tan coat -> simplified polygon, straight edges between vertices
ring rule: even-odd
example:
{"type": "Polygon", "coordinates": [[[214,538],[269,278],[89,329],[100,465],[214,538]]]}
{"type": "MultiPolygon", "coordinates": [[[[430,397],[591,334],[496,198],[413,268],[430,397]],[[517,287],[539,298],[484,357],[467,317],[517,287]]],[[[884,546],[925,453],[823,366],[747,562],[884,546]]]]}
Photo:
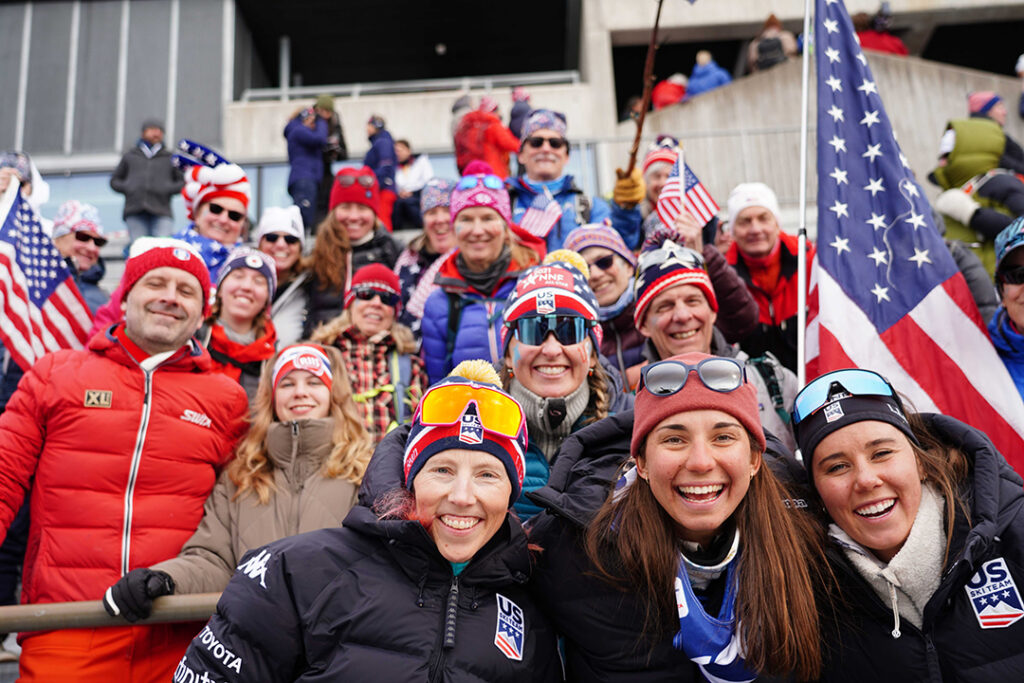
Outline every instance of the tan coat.
{"type": "Polygon", "coordinates": [[[321,468],[332,447],[333,418],[323,418],[271,424],[267,437],[268,452],[274,467],[275,487],[267,504],[262,505],[251,491],[233,500],[237,488],[224,471],[205,504],[203,518],[196,532],[185,544],[177,557],[154,565],[152,569],[167,572],[174,580],[177,594],[218,592],[224,589],[244,552],[284,537],[324,528],[340,526],[350,509],[356,504],[358,487],[348,480],[323,476],[321,468]]]}

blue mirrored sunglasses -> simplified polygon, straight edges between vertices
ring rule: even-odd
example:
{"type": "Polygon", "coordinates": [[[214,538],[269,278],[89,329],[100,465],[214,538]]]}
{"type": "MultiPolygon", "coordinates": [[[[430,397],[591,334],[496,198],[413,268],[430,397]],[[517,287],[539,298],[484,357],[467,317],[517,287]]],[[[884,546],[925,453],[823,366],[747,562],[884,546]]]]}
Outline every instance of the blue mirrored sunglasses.
{"type": "Polygon", "coordinates": [[[457,186],[457,189],[462,191],[472,189],[482,183],[487,189],[495,190],[503,188],[504,184],[501,178],[495,175],[488,174],[483,176],[477,175],[470,175],[462,177],[457,186]]]}
{"type": "Polygon", "coordinates": [[[827,404],[833,395],[841,391],[854,396],[882,396],[894,398],[902,411],[902,404],[891,384],[880,375],[872,371],[860,369],[846,369],[827,373],[813,380],[798,393],[794,401],[793,414],[793,424],[797,424],[827,404]]]}
{"type": "Polygon", "coordinates": [[[691,371],[695,371],[699,379],[708,389],[724,393],[733,391],[741,387],[746,382],[745,367],[734,359],[717,357],[705,359],[693,366],[680,361],[670,360],[650,364],[641,368],[641,378],[637,391],[644,389],[657,397],[665,397],[675,394],[685,386],[691,371]]]}
{"type": "Polygon", "coordinates": [[[555,315],[522,317],[509,324],[513,331],[516,339],[521,343],[531,346],[538,346],[542,345],[548,334],[552,332],[559,343],[566,346],[580,343],[585,340],[590,329],[595,324],[579,316],[555,315]]]}

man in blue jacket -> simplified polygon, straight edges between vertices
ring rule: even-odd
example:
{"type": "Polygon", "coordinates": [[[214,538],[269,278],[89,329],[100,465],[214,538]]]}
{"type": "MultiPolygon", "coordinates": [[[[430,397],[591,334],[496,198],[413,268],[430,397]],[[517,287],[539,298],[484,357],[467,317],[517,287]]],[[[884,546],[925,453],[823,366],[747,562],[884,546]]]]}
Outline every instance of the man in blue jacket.
{"type": "Polygon", "coordinates": [[[564,114],[545,109],[531,111],[523,125],[518,159],[524,175],[509,180],[508,187],[513,203],[513,222],[535,235],[546,240],[548,252],[561,248],[568,233],[580,225],[609,221],[630,249],[638,250],[643,238],[641,214],[636,206],[644,197],[644,187],[640,169],[636,167],[630,175],[620,178],[616,183],[611,204],[600,197],[587,198],[575,184],[572,176],[564,173],[569,157],[569,143],[566,136],[567,126],[564,114]]]}
{"type": "Polygon", "coordinates": [[[299,207],[305,227],[310,230],[313,226],[320,181],[323,174],[323,151],[327,144],[328,132],[328,119],[333,112],[327,112],[327,117],[319,107],[310,107],[300,111],[285,125],[284,134],[287,141],[288,156],[291,167],[288,182],[288,191],[295,205],[299,207]]]}
{"type": "Polygon", "coordinates": [[[380,191],[380,210],[379,217],[390,232],[392,210],[397,197],[397,192],[395,182],[395,172],[397,163],[393,139],[389,131],[385,129],[386,124],[384,119],[378,114],[373,114],[367,122],[366,131],[371,146],[364,157],[363,164],[373,170],[377,178],[380,191]]]}

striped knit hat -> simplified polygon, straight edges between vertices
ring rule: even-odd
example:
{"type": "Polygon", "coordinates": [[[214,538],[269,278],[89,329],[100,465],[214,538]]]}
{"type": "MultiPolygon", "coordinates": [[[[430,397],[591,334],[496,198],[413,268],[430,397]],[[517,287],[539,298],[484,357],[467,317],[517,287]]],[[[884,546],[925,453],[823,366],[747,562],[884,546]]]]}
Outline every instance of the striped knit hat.
{"type": "Polygon", "coordinates": [[[640,255],[635,283],[635,293],[636,305],[634,313],[634,322],[637,328],[643,324],[647,309],[652,301],[661,293],[675,286],[685,284],[694,285],[703,291],[712,310],[718,311],[717,299],[702,255],[692,249],[682,246],[673,239],[674,232],[666,228],[660,228],[645,243],[644,249],[640,255]]]}

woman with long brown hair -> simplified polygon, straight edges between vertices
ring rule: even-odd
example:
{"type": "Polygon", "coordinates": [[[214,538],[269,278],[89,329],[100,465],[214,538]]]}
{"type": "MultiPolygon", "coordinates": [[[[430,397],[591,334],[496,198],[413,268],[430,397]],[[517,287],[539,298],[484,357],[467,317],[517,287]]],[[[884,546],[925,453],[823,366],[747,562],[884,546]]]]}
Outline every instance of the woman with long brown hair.
{"type": "Polygon", "coordinates": [[[546,509],[534,522],[530,540],[543,548],[533,587],[564,638],[568,680],[751,681],[760,674],[793,675],[800,680],[814,679],[820,670],[819,632],[813,580],[824,563],[816,561],[814,522],[785,504],[788,493],[772,470],[783,465],[765,454],[769,444],[760,424],[756,391],[735,359],[688,353],[644,367],[634,412],[610,417],[568,438],[547,486],[531,497],[546,509]]]}
{"type": "Polygon", "coordinates": [[[179,556],[146,569],[132,570],[106,592],[108,597],[131,622],[148,615],[152,598],[162,595],[223,591],[243,555],[249,550],[281,538],[322,528],[339,526],[357,499],[357,492],[374,447],[356,407],[338,350],[306,342],[283,349],[265,369],[258,389],[250,428],[205,504],[204,516],[195,534],[185,543],[179,556]]]}

